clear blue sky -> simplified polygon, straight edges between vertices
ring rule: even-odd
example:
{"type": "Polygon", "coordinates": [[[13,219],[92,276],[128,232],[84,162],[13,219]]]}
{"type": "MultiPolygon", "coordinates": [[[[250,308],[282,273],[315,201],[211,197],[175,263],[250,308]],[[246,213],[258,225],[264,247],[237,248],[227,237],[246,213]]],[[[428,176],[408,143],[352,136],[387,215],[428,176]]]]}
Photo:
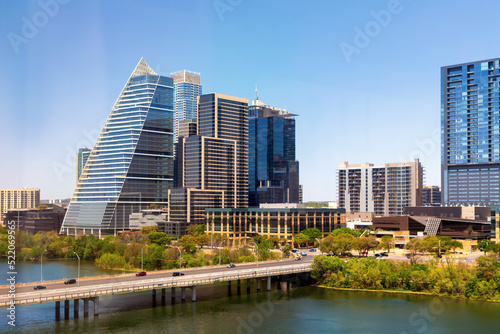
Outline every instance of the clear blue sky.
{"type": "Polygon", "coordinates": [[[125,82],[141,57],[161,75],[185,69],[202,73],[203,92],[218,92],[252,99],[258,83],[260,99],[272,106],[286,108],[297,115],[297,158],[300,162],[300,181],[304,186],[304,200],[336,200],[335,177],[339,162],[383,164],[387,162],[409,161],[418,155],[426,169],[427,184],[440,185],[440,142],[437,136],[440,126],[440,66],[492,58],[500,56],[498,18],[500,4],[496,1],[391,1],[290,1],[235,0],[98,1],[66,0],[56,8],[51,0],[29,1],[0,0],[0,188],[38,187],[44,200],[70,197],[74,189],[74,154],[81,145],[91,146],[125,82]]]}

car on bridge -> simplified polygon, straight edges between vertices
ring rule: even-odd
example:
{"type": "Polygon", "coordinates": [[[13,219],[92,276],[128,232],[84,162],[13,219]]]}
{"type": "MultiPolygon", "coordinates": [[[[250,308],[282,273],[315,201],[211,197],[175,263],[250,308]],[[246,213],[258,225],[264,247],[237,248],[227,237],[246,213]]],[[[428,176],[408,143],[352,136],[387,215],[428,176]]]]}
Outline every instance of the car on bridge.
{"type": "Polygon", "coordinates": [[[46,286],[40,285],[36,285],[35,287],[34,285],[34,290],[37,290],[46,289],[46,286]]]}
{"type": "Polygon", "coordinates": [[[232,263],[230,264],[229,265],[228,263],[227,268],[235,268],[236,266],[232,263]]]}
{"type": "Polygon", "coordinates": [[[146,272],[145,271],[141,271],[141,272],[136,273],[136,276],[146,276],[146,272]]]}
{"type": "Polygon", "coordinates": [[[298,256],[296,258],[295,256],[295,261],[298,261],[302,259],[300,258],[302,257],[298,256]]]}
{"type": "Polygon", "coordinates": [[[172,276],[184,276],[185,274],[181,272],[173,272],[172,276]]]}
{"type": "Polygon", "coordinates": [[[74,284],[76,283],[76,279],[69,279],[65,281],[64,284],[74,284]]]}

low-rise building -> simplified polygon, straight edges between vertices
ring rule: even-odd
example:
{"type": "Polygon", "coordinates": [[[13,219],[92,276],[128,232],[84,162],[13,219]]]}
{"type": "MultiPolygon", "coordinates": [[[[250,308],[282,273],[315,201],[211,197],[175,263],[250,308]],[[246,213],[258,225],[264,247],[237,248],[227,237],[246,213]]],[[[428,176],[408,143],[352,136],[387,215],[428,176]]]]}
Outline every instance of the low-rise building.
{"type": "Polygon", "coordinates": [[[252,208],[230,209],[206,209],[207,216],[206,233],[221,234],[228,237],[232,242],[233,245],[240,245],[250,243],[250,240],[257,235],[261,235],[265,237],[277,237],[285,240],[290,243],[294,243],[294,236],[307,228],[316,228],[320,230],[324,238],[335,229],[345,227],[345,211],[341,209],[317,208],[252,208]]]}
{"type": "Polygon", "coordinates": [[[21,230],[33,235],[39,232],[43,232],[54,231],[58,232],[62,224],[65,215],[66,209],[56,205],[53,205],[46,208],[36,209],[28,209],[10,210],[5,215],[4,222],[4,226],[7,226],[7,221],[16,221],[15,225],[21,230]]]}

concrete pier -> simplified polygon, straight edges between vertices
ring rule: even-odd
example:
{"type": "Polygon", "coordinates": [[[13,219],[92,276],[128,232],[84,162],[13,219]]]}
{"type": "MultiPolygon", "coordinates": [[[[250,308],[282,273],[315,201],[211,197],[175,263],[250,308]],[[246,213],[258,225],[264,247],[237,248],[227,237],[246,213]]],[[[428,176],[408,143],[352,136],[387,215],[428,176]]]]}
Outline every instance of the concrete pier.
{"type": "Polygon", "coordinates": [[[193,286],[192,289],[192,302],[195,302],[196,300],[196,286],[193,286]]]}
{"type": "Polygon", "coordinates": [[[175,287],[172,287],[171,290],[171,298],[173,302],[175,299],[175,287]]]}
{"type": "Polygon", "coordinates": [[[98,316],[99,314],[99,297],[95,297],[93,298],[94,310],[94,316],[98,316]]]}
{"type": "Polygon", "coordinates": [[[60,301],[56,301],[55,304],[55,312],[56,320],[60,320],[60,301]]]}
{"type": "Polygon", "coordinates": [[[89,298],[85,298],[84,301],[84,317],[88,317],[89,311],[89,298]]]}
{"type": "Polygon", "coordinates": [[[156,289],[153,289],[152,292],[152,304],[154,308],[156,305],[156,289]]]}
{"type": "Polygon", "coordinates": [[[260,291],[261,287],[260,289],[261,279],[259,278],[257,278],[257,291],[260,291]]]}
{"type": "Polygon", "coordinates": [[[69,319],[69,308],[70,300],[65,300],[64,303],[64,317],[66,320],[69,319]]]}
{"type": "Polygon", "coordinates": [[[247,292],[251,291],[250,290],[250,279],[245,280],[247,281],[247,292]]]}
{"type": "Polygon", "coordinates": [[[267,278],[267,291],[270,291],[271,289],[271,278],[269,275],[267,278]]]}
{"type": "Polygon", "coordinates": [[[161,301],[162,305],[165,305],[166,295],[166,289],[164,288],[161,289],[162,292],[161,297],[161,301]]]}
{"type": "Polygon", "coordinates": [[[74,310],[74,319],[78,319],[79,317],[79,299],[75,299],[73,300],[74,310]]]}
{"type": "Polygon", "coordinates": [[[181,300],[184,301],[185,301],[186,297],[186,289],[187,288],[183,287],[181,289],[181,300]]]}

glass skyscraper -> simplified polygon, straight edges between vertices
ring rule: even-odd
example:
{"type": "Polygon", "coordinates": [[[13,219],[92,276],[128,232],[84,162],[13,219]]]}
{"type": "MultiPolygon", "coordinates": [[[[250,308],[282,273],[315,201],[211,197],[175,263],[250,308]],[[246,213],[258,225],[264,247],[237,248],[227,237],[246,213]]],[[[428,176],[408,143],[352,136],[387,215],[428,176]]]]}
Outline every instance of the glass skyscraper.
{"type": "Polygon", "coordinates": [[[249,207],[257,207],[262,203],[299,203],[299,164],[295,159],[295,115],[283,110],[269,107],[256,98],[249,108],[249,142],[248,146],[249,156],[249,207]]]}
{"type": "Polygon", "coordinates": [[[202,95],[202,87],[200,83],[200,74],[184,70],[176,73],[171,73],[171,77],[173,78],[174,86],[174,143],[178,142],[179,130],[179,121],[195,119],[196,117],[197,100],[198,96],[202,95]]]}
{"type": "Polygon", "coordinates": [[[500,106],[499,87],[500,69],[499,58],[488,60],[441,67],[441,134],[442,138],[441,157],[442,187],[443,205],[500,205],[500,106]]]}
{"type": "Polygon", "coordinates": [[[76,155],[76,183],[77,185],[81,174],[82,173],[87,160],[90,154],[91,150],[86,147],[83,147],[79,149],[77,154],[76,155]]]}
{"type": "Polygon", "coordinates": [[[72,198],[60,232],[62,234],[92,234],[97,235],[114,233],[118,230],[127,230],[129,226],[129,215],[150,207],[150,204],[168,204],[168,190],[173,187],[173,78],[158,75],[141,59],[126,84],[112,109],[90,154],[72,198]]]}

